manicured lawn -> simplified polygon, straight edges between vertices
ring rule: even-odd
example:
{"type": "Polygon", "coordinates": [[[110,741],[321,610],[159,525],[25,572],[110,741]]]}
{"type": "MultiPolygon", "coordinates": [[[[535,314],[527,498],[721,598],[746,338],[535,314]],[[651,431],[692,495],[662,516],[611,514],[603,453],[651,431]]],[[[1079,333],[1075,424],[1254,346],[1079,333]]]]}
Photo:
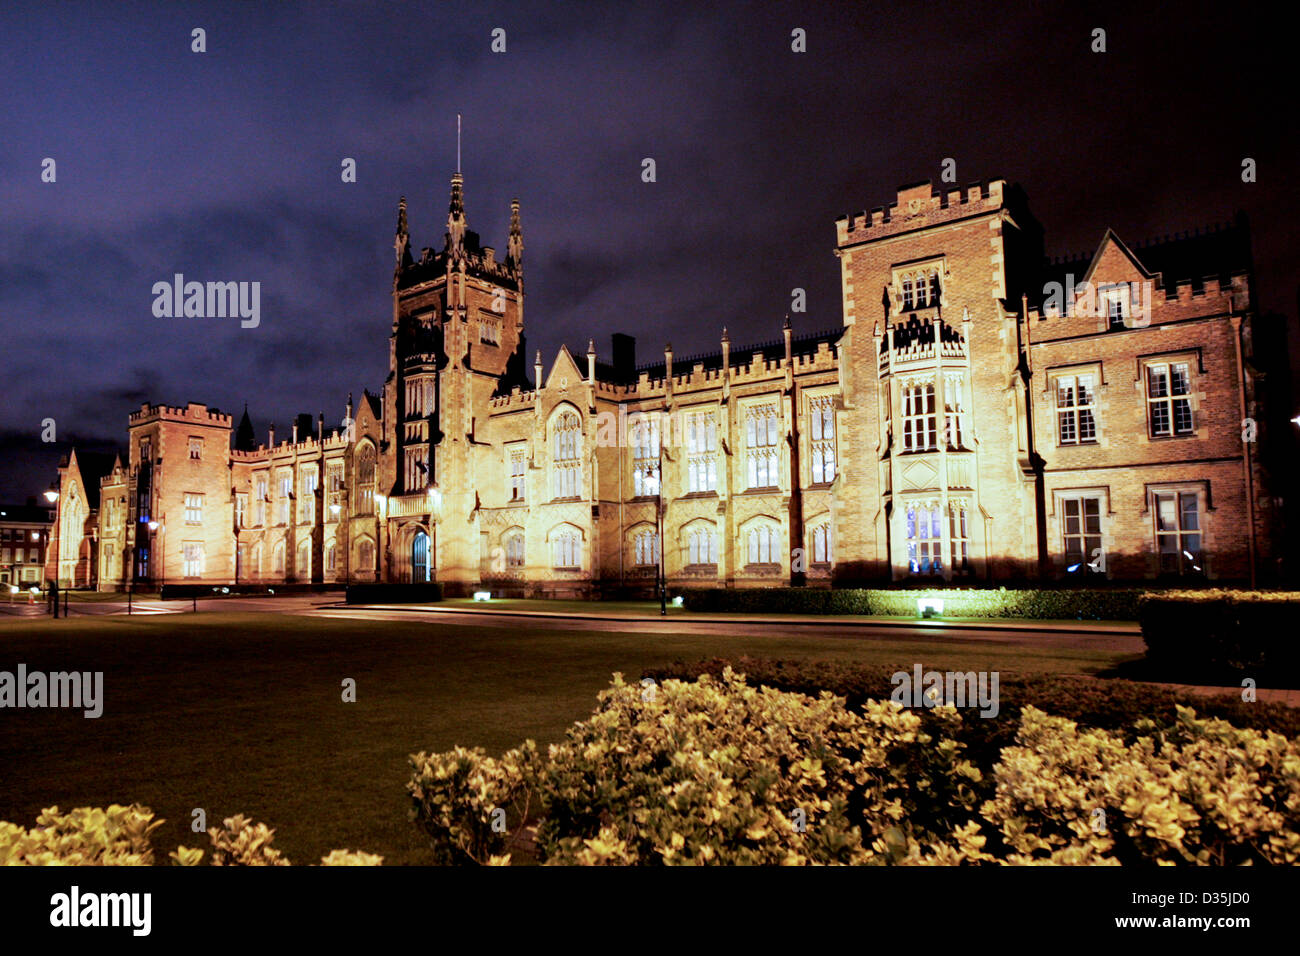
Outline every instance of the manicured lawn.
{"type": "Polygon", "coordinates": [[[132,618],[0,619],[0,669],[104,671],[105,713],[98,720],[61,710],[0,710],[0,818],[30,826],[40,808],[142,802],[168,821],[154,839],[163,855],[180,843],[207,848],[207,836],[188,832],[192,808],[203,807],[211,824],[240,811],[277,829],[276,843],[294,862],[313,863],[333,847],[382,853],[388,864],[427,862],[421,837],[407,817],[407,754],[463,744],[500,752],[530,736],[540,742],[558,741],[568,725],[589,713],[614,670],[639,679],[642,668],[681,658],[751,655],[849,660],[940,668],[1093,673],[1113,667],[1127,658],[1113,651],[1061,647],[1045,634],[1040,646],[1009,639],[960,640],[942,635],[871,638],[792,635],[773,625],[741,636],[619,633],[612,623],[586,631],[424,623],[412,620],[378,622],[273,614],[206,613],[132,618]],[[341,681],[357,680],[357,703],[341,702],[341,681]]]}

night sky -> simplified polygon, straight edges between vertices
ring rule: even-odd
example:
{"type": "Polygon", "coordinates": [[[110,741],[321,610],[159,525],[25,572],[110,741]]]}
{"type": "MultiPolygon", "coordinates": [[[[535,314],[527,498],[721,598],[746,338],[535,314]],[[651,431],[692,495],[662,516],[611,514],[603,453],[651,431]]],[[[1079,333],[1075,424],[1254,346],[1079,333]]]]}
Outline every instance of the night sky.
{"type": "Polygon", "coordinates": [[[798,333],[842,324],[833,219],[892,201],[899,184],[939,178],[944,158],[956,159],[957,186],[998,176],[1023,185],[1047,234],[1048,254],[1091,253],[1108,225],[1129,242],[1228,220],[1240,208],[1251,217],[1261,308],[1294,317],[1297,299],[1295,62],[1285,31],[1244,4],[1095,5],[1009,4],[709,4],[706,11],[665,4],[311,3],[8,4],[0,16],[0,283],[5,401],[0,402],[0,500],[18,502],[45,489],[67,447],[123,447],[128,413],[144,402],[202,402],[239,414],[246,400],[261,441],[271,420],[284,438],[297,411],[341,420],[348,391],[379,390],[386,375],[397,198],[407,195],[413,248],[441,247],[456,156],[456,112],[464,113],[463,166],[468,223],[503,259],[511,196],[522,200],[528,349],[542,348],[548,367],[561,343],[608,356],[611,332],[635,334],[640,362],[716,348],[724,324],[736,345],[778,337],[795,286],[807,290],[807,312],[790,316],[798,333]],[[237,318],[156,319],[151,287],[178,272],[193,280],[261,282],[261,326],[245,330],[237,318]],[[1241,182],[1242,158],[1258,160],[1258,183],[1241,182]],[[1090,52],[1093,28],[1107,30],[1107,53],[1090,52]],[[192,28],[205,28],[207,53],[191,53],[192,28]],[[40,442],[44,418],[56,419],[58,443],[40,442]],[[341,182],[343,158],[357,160],[357,183],[341,182]],[[807,53],[791,52],[792,29],[806,30],[807,53]],[[641,182],[644,157],[656,159],[657,183],[641,182]],[[492,30],[506,30],[506,53],[491,52],[492,30]],[[56,160],[57,182],[41,182],[44,158],[56,160]]]}

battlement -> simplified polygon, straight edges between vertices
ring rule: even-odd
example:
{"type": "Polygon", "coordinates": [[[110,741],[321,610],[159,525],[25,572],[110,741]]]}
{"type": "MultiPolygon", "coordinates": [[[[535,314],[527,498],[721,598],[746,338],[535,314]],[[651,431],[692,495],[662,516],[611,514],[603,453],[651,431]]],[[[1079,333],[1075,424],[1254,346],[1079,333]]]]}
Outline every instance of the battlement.
{"type": "Polygon", "coordinates": [[[227,428],[231,428],[232,416],[221,412],[202,403],[190,402],[184,407],[177,406],[155,405],[145,402],[139,410],[130,413],[129,422],[131,426],[144,425],[155,420],[164,421],[171,421],[227,428]]]}
{"type": "Polygon", "coordinates": [[[964,189],[944,189],[934,187],[929,180],[900,187],[894,204],[840,217],[836,221],[837,245],[841,247],[870,241],[917,228],[961,218],[978,212],[995,210],[1003,206],[1006,182],[1000,178],[973,183],[964,189]]]}
{"type": "Polygon", "coordinates": [[[270,461],[275,458],[283,456],[310,456],[333,450],[345,449],[349,444],[343,433],[336,429],[322,441],[316,438],[304,439],[295,443],[287,440],[270,447],[262,443],[254,450],[247,450],[232,449],[231,454],[232,462],[257,464],[270,461]]]}

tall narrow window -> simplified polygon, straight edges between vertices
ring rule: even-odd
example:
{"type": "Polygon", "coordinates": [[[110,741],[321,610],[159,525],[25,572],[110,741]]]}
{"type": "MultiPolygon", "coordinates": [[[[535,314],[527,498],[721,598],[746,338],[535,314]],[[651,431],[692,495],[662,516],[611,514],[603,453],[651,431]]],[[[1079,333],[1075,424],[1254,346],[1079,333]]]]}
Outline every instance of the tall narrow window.
{"type": "Polygon", "coordinates": [[[268,478],[264,473],[256,477],[255,486],[256,520],[257,526],[265,526],[267,522],[268,478]]]}
{"type": "Polygon", "coordinates": [[[961,505],[949,505],[950,566],[954,573],[966,574],[970,571],[969,556],[969,543],[967,519],[967,509],[961,505]]]}
{"type": "Polygon", "coordinates": [[[581,567],[581,539],[576,531],[562,531],[553,539],[554,559],[554,568],[559,569],[577,569],[581,567]]]}
{"type": "Polygon", "coordinates": [[[375,563],[376,552],[374,542],[368,539],[363,539],[358,546],[358,567],[360,571],[371,572],[376,570],[375,563]]]}
{"type": "Polygon", "coordinates": [[[581,425],[578,416],[572,412],[564,412],[558,419],[553,427],[554,498],[577,498],[581,492],[581,425]]]}
{"type": "Polygon", "coordinates": [[[505,544],[506,558],[506,567],[512,569],[518,569],[524,567],[525,561],[525,540],[523,532],[516,532],[507,536],[505,544]]]}
{"type": "Polygon", "coordinates": [[[404,451],[404,487],[407,492],[415,492],[423,490],[429,483],[428,451],[426,445],[407,447],[404,451]]]}
{"type": "Polygon", "coordinates": [[[1101,545],[1101,499],[1097,497],[1062,498],[1064,549],[1067,570],[1074,571],[1100,567],[1099,560],[1101,545]]]}
{"type": "Polygon", "coordinates": [[[237,494],[235,498],[235,525],[238,530],[246,527],[248,496],[247,494],[237,494]]]}
{"type": "Polygon", "coordinates": [[[711,492],[717,489],[717,430],[714,411],[710,410],[687,414],[686,421],[688,492],[711,492]]]}
{"type": "Polygon", "coordinates": [[[750,530],[748,534],[748,564],[762,564],[775,563],[780,560],[776,531],[773,527],[766,525],[760,525],[750,530]]]}
{"type": "Polygon", "coordinates": [[[937,450],[936,408],[935,403],[935,389],[933,384],[908,386],[903,393],[903,445],[904,451],[924,451],[937,450]]]}
{"type": "Polygon", "coordinates": [[[281,472],[279,476],[279,489],[277,515],[277,521],[280,525],[289,523],[291,515],[291,501],[293,485],[292,473],[286,470],[281,472]]]}
{"type": "Polygon", "coordinates": [[[1150,433],[1152,437],[1167,437],[1192,434],[1194,430],[1191,405],[1190,370],[1188,362],[1147,365],[1147,389],[1150,433]]]}
{"type": "Polygon", "coordinates": [[[522,501],[525,497],[525,489],[526,449],[522,446],[507,448],[508,472],[508,477],[511,501],[522,501]]]}
{"type": "MultiPolygon", "coordinates": [[[[365,444],[360,452],[357,468],[356,510],[357,514],[370,514],[374,513],[375,475],[375,454],[373,446],[365,444]]],[[[365,568],[370,569],[373,565],[362,562],[365,568]]]]}
{"type": "Polygon", "coordinates": [[[302,524],[313,524],[315,519],[315,510],[316,492],[318,485],[318,475],[317,470],[313,467],[304,471],[301,478],[302,490],[300,497],[299,519],[302,524]]]}
{"type": "Polygon", "coordinates": [[[1096,441],[1095,398],[1093,374],[1059,376],[1056,381],[1056,399],[1058,422],[1058,444],[1090,443],[1096,441]]]}
{"type": "Polygon", "coordinates": [[[1102,307],[1107,320],[1107,328],[1112,329],[1122,329],[1127,326],[1129,290],[1127,282],[1118,285],[1105,288],[1100,293],[1102,307]]]}
{"type": "Polygon", "coordinates": [[[939,507],[925,506],[908,506],[905,513],[909,569],[913,574],[941,574],[943,565],[941,551],[941,513],[939,507]]]}
{"type": "Polygon", "coordinates": [[[829,564],[832,559],[830,528],[829,522],[825,522],[814,527],[811,534],[812,550],[812,564],[829,564]]]}
{"type": "Polygon", "coordinates": [[[660,556],[659,547],[659,538],[656,531],[646,529],[637,532],[633,540],[634,564],[641,567],[658,565],[660,556]]]}
{"type": "Polygon", "coordinates": [[[962,430],[963,414],[963,384],[961,376],[945,376],[944,383],[944,446],[950,450],[957,450],[964,447],[962,430]]]}
{"type": "Polygon", "coordinates": [[[748,407],[746,414],[747,467],[748,487],[755,488],[776,487],[779,482],[777,447],[778,429],[777,409],[774,404],[748,407]]]}
{"type": "Polygon", "coordinates": [[[659,494],[660,423],[657,414],[641,415],[632,427],[633,459],[633,493],[635,497],[652,496],[659,494]]]}
{"type": "Polygon", "coordinates": [[[1161,572],[1186,575],[1203,573],[1202,544],[1199,513],[1198,495],[1194,492],[1159,492],[1154,494],[1156,533],[1156,540],[1161,572]]]}
{"type": "Polygon", "coordinates": [[[203,544],[196,542],[184,542],[183,547],[183,575],[188,578],[201,577],[203,572],[203,544]]]}
{"type": "Polygon", "coordinates": [[[712,527],[698,525],[690,530],[687,536],[687,556],[689,565],[717,565],[717,545],[715,533],[712,527]]]}
{"type": "Polygon", "coordinates": [[[830,396],[819,396],[809,401],[810,427],[811,476],[813,484],[827,484],[834,480],[836,469],[834,399],[830,396]]]}

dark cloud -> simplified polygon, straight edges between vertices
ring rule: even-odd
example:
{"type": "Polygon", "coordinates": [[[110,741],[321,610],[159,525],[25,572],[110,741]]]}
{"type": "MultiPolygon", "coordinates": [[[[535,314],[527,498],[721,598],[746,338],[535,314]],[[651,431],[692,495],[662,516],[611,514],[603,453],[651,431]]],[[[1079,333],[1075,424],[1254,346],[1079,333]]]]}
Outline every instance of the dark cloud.
{"type": "MultiPolygon", "coordinates": [[[[938,176],[944,158],[956,159],[959,183],[999,176],[1024,184],[1055,254],[1093,249],[1108,225],[1130,240],[1251,214],[1263,305],[1291,311],[1300,273],[1292,240],[1296,127],[1279,95],[1289,88],[1287,34],[1248,9],[1196,1],[1174,5],[804,4],[525,3],[511,5],[289,2],[264,5],[219,3],[7,5],[0,16],[5,135],[0,141],[0,318],[5,324],[6,402],[0,404],[0,431],[28,443],[47,415],[88,440],[122,439],[127,413],[141,401],[205,402],[287,424],[298,410],[336,417],[348,391],[378,390],[386,374],[395,201],[407,194],[415,249],[442,244],[457,111],[464,113],[463,161],[470,227],[503,250],[511,197],[520,197],[525,227],[528,343],[551,357],[562,342],[607,349],[612,331],[632,332],[647,361],[670,339],[682,355],[714,347],[723,324],[737,343],[774,337],[796,286],[807,290],[808,313],[792,317],[801,330],[829,328],[841,321],[833,219],[889,201],[897,184],[938,176]],[[237,320],[154,319],[150,286],[177,272],[194,279],[262,282],[262,326],[242,330],[237,320]],[[1259,183],[1240,182],[1242,157],[1259,160],[1259,183]],[[208,53],[190,53],[190,29],[207,29],[208,53]],[[358,183],[339,181],[344,156],[358,160],[358,183]],[[57,159],[58,183],[40,183],[40,161],[57,159]],[[807,30],[808,53],[789,52],[792,28],[807,30]],[[490,31],[507,30],[508,53],[490,53],[490,31]],[[1090,53],[1091,30],[1107,30],[1108,53],[1090,53]],[[658,183],[640,182],[642,158],[656,159],[658,183]]],[[[47,484],[45,459],[28,447],[2,476],[14,490],[47,484]]]]}

